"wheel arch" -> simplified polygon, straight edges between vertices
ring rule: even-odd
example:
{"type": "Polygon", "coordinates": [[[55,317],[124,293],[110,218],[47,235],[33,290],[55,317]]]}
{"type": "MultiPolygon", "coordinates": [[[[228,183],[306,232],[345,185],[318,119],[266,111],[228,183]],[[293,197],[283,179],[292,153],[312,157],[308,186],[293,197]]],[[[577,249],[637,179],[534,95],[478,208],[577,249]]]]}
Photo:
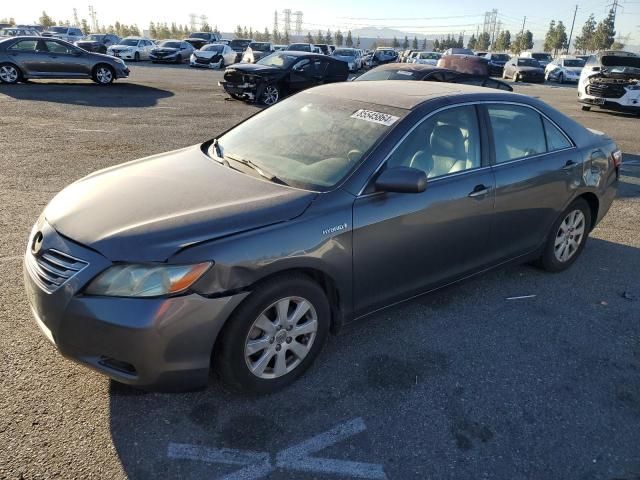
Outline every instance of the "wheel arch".
{"type": "Polygon", "coordinates": [[[591,220],[590,231],[594,229],[596,222],[597,224],[600,203],[599,199],[596,194],[590,192],[586,192],[575,198],[577,199],[581,198],[585,200],[589,206],[591,215],[591,220]]]}
{"type": "Polygon", "coordinates": [[[109,68],[112,72],[115,80],[116,76],[116,70],[113,66],[106,62],[102,61],[97,63],[92,67],[91,72],[92,77],[96,74],[96,70],[101,66],[105,66],[109,68]]]}

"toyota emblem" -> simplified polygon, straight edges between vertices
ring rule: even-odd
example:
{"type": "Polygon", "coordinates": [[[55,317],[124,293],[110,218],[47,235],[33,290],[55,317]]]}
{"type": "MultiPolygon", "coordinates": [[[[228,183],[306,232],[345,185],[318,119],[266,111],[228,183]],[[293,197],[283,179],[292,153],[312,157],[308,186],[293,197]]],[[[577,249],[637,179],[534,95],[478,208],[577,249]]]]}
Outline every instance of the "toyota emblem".
{"type": "Polygon", "coordinates": [[[33,254],[37,254],[40,250],[42,246],[43,240],[43,235],[41,231],[38,231],[34,236],[31,245],[31,250],[33,254]]]}

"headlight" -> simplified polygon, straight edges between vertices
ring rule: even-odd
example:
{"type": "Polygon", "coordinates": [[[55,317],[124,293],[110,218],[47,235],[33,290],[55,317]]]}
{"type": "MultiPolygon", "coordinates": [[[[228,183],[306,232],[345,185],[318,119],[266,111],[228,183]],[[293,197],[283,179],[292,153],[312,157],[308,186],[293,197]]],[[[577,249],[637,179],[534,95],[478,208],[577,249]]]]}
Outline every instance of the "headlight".
{"type": "Polygon", "coordinates": [[[132,297],[152,297],[177,294],[183,292],[204,275],[212,265],[212,261],[191,265],[172,265],[124,264],[112,266],[97,276],[88,286],[86,293],[90,295],[132,297]]]}

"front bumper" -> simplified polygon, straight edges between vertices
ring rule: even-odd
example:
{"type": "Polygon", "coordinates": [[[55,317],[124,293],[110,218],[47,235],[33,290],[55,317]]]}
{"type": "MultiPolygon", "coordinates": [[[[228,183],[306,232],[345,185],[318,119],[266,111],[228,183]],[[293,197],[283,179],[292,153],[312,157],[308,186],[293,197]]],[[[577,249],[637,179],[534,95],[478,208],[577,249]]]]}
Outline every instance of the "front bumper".
{"type": "Polygon", "coordinates": [[[235,308],[246,296],[247,292],[221,298],[206,298],[197,294],[191,294],[169,298],[123,298],[87,296],[82,293],[84,286],[112,263],[97,253],[62,237],[43,221],[33,230],[43,232],[42,252],[56,250],[87,262],[89,265],[52,292],[46,291],[36,279],[30,263],[31,249],[25,253],[24,279],[27,295],[33,316],[43,333],[62,355],[121,382],[152,390],[172,391],[193,389],[206,386],[213,347],[223,324],[235,308]]]}
{"type": "Polygon", "coordinates": [[[218,85],[223,87],[225,91],[231,95],[247,100],[252,101],[259,97],[258,91],[261,87],[259,85],[247,83],[237,84],[224,81],[220,81],[218,85]]]}
{"type": "Polygon", "coordinates": [[[176,63],[177,59],[177,55],[165,56],[159,56],[152,54],[151,53],[149,57],[151,61],[161,63],[176,63]]]}
{"type": "Polygon", "coordinates": [[[222,59],[220,58],[216,60],[213,59],[199,58],[194,59],[192,56],[190,59],[190,66],[195,67],[204,68],[208,68],[213,69],[220,68],[222,63],[222,59]]]}
{"type": "Polygon", "coordinates": [[[108,52],[109,55],[119,58],[124,59],[134,60],[135,58],[135,53],[137,52],[108,52]]]}
{"type": "Polygon", "coordinates": [[[640,90],[627,90],[625,94],[619,98],[601,97],[586,93],[586,89],[581,86],[578,90],[578,102],[588,105],[597,106],[607,109],[624,112],[634,112],[636,113],[640,111],[640,90]]]}
{"type": "Polygon", "coordinates": [[[130,73],[130,69],[125,65],[119,65],[115,68],[116,72],[116,79],[127,78],[129,77],[130,73]]]}

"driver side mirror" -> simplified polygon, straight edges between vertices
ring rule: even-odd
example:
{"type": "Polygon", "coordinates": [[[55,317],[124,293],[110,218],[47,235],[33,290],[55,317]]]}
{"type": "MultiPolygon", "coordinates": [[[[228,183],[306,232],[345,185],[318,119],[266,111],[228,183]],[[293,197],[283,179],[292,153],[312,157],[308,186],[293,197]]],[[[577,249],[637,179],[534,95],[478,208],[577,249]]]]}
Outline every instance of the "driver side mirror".
{"type": "Polygon", "coordinates": [[[375,191],[403,193],[420,193],[426,190],[427,184],[427,174],[422,170],[410,167],[394,167],[385,170],[379,176],[375,182],[375,191]]]}

